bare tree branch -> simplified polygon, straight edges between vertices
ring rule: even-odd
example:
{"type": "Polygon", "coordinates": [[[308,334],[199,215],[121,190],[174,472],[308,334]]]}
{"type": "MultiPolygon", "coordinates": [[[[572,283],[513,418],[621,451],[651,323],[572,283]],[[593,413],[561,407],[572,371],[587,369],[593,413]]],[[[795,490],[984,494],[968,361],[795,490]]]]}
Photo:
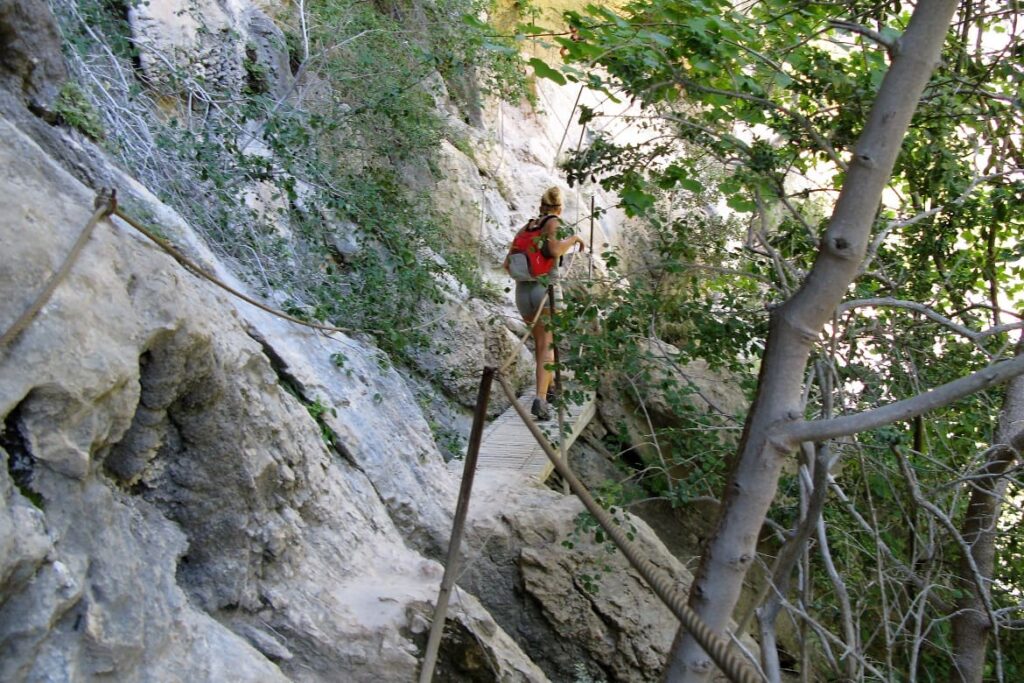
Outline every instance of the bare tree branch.
{"type": "MultiPolygon", "coordinates": [[[[927,581],[905,563],[899,559],[873,526],[863,517],[851,500],[834,480],[830,480],[830,488],[862,530],[871,537],[882,554],[899,569],[904,579],[911,582],[919,591],[925,591],[928,585],[927,581]]],[[[953,609],[952,605],[944,602],[933,593],[931,593],[929,599],[938,612],[949,613],[953,609]]]]}
{"type": "Polygon", "coordinates": [[[834,563],[828,542],[824,518],[820,517],[817,523],[818,550],[839,603],[840,615],[846,640],[844,652],[840,657],[840,661],[846,660],[847,673],[852,680],[856,680],[856,658],[847,656],[851,650],[859,650],[859,645],[856,627],[853,620],[853,612],[846,584],[834,563]]]}
{"type": "MultiPolygon", "coordinates": [[[[925,498],[914,473],[907,460],[906,455],[894,445],[890,448],[898,460],[902,474],[907,483],[913,498],[920,507],[930,513],[946,530],[960,549],[965,566],[970,572],[970,579],[984,609],[989,626],[995,632],[994,636],[998,639],[998,622],[994,616],[989,587],[989,581],[979,567],[969,545],[948,515],[932,502],[925,498]]],[[[998,679],[1002,681],[1001,662],[997,661],[998,679]]]]}
{"type": "Polygon", "coordinates": [[[869,247],[865,258],[860,269],[861,274],[867,273],[881,245],[890,234],[895,230],[911,226],[937,214],[948,206],[962,205],[970,195],[980,186],[990,181],[1003,177],[1024,172],[1024,168],[1015,168],[1007,171],[992,174],[977,178],[954,200],[948,205],[940,205],[909,218],[889,222],[876,236],[869,247]]]}
{"type": "Polygon", "coordinates": [[[857,23],[843,20],[834,19],[829,21],[830,26],[837,29],[842,30],[861,35],[885,48],[890,59],[895,58],[899,48],[899,42],[885,38],[878,32],[857,23]]]}
{"type": "Polygon", "coordinates": [[[784,448],[791,450],[795,444],[806,441],[817,442],[854,434],[911,418],[950,404],[960,399],[1011,379],[1024,372],[1024,356],[1018,356],[1011,360],[1001,362],[908,399],[898,401],[882,407],[829,420],[797,421],[786,423],[775,428],[770,438],[784,448]]]}
{"type": "Polygon", "coordinates": [[[884,681],[891,680],[891,676],[887,675],[865,657],[863,653],[855,650],[849,650],[843,640],[827,629],[804,610],[787,601],[783,601],[783,607],[789,612],[808,624],[823,639],[845,649],[845,656],[855,658],[858,663],[879,680],[884,681]]]}
{"type": "Polygon", "coordinates": [[[800,520],[780,551],[773,574],[768,581],[773,593],[762,607],[757,610],[762,639],[762,660],[764,668],[773,682],[781,679],[781,673],[777,650],[774,646],[775,638],[774,626],[784,598],[788,592],[792,573],[821,517],[828,490],[828,475],[829,450],[827,444],[820,444],[812,457],[807,457],[807,462],[814,465],[813,477],[808,474],[807,467],[801,467],[801,478],[810,484],[811,494],[804,517],[800,520]]]}
{"type": "Polygon", "coordinates": [[[663,454],[657,434],[646,405],[643,394],[630,376],[625,375],[625,379],[628,381],[636,396],[645,418],[648,427],[650,431],[650,438],[663,470],[666,475],[665,479],[670,497],[675,497],[675,492],[673,482],[673,477],[669,476],[669,468],[663,454]]]}
{"type": "Polygon", "coordinates": [[[876,307],[900,308],[915,311],[944,326],[973,342],[977,343],[991,336],[1002,333],[1024,328],[1024,321],[999,325],[980,331],[973,330],[942,315],[925,305],[917,302],[896,299],[889,297],[860,299],[845,302],[837,308],[837,312],[841,315],[857,308],[876,307]]]}
{"type": "MultiPolygon", "coordinates": [[[[1018,376],[1009,385],[1005,394],[994,445],[986,451],[987,457],[975,474],[981,478],[970,482],[970,497],[962,525],[961,557],[956,585],[961,594],[957,601],[958,612],[952,618],[954,677],[966,683],[980,683],[984,676],[988,636],[991,632],[995,646],[997,676],[1002,677],[1001,643],[998,635],[1002,624],[992,606],[989,588],[996,566],[996,543],[997,529],[1008,484],[1007,471],[1017,460],[1024,443],[1024,377],[1018,376]]],[[[1024,337],[1016,347],[1016,353],[1024,355],[1024,337]]]]}

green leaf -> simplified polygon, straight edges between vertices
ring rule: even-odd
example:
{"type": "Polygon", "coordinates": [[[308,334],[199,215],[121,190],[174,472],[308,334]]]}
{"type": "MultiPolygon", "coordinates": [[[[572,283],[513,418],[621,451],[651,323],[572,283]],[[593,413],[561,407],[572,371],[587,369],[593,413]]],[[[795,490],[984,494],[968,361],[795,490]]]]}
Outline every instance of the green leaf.
{"type": "Polygon", "coordinates": [[[563,74],[547,65],[543,60],[535,57],[529,60],[529,64],[532,66],[537,77],[542,78],[546,78],[555,82],[561,85],[565,85],[567,81],[563,74]]]}
{"type": "Polygon", "coordinates": [[[738,194],[728,197],[727,205],[735,211],[747,213],[752,212],[756,209],[756,204],[752,201],[738,194]]]}
{"type": "Polygon", "coordinates": [[[635,187],[630,187],[624,189],[621,193],[621,199],[627,215],[634,217],[645,213],[648,209],[654,205],[655,200],[653,196],[635,187]]]}
{"type": "Polygon", "coordinates": [[[787,87],[793,83],[793,79],[789,75],[784,72],[777,71],[773,73],[773,79],[778,86],[783,88],[787,87]]]}
{"type": "Polygon", "coordinates": [[[888,41],[894,45],[901,36],[901,32],[893,27],[885,26],[887,27],[882,28],[880,32],[881,36],[888,41]]]}
{"type": "Polygon", "coordinates": [[[651,41],[663,47],[671,48],[674,44],[671,38],[663,34],[651,31],[641,31],[638,35],[651,41]]]}
{"type": "Polygon", "coordinates": [[[694,17],[684,22],[685,25],[690,28],[693,32],[702,37],[706,36],[709,19],[704,17],[694,17]]]}
{"type": "Polygon", "coordinates": [[[509,46],[486,41],[483,44],[483,48],[488,51],[509,56],[515,56],[519,54],[517,49],[509,46]]]}
{"type": "Polygon", "coordinates": [[[694,193],[698,193],[703,192],[704,186],[698,181],[692,178],[685,178],[679,181],[680,187],[694,193]]]}
{"type": "Polygon", "coordinates": [[[473,14],[469,13],[465,13],[461,17],[462,22],[471,27],[480,30],[491,30],[491,27],[486,23],[473,14]]]}
{"type": "Polygon", "coordinates": [[[516,27],[516,32],[519,33],[529,35],[537,35],[550,32],[550,30],[533,24],[519,23],[516,27]]]}

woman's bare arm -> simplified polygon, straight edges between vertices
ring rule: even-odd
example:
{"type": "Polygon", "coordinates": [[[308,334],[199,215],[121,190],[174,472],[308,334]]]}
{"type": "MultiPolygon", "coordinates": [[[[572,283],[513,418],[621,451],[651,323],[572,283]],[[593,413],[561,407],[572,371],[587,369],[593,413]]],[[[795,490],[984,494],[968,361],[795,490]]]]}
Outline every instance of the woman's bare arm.
{"type": "Polygon", "coordinates": [[[585,251],[585,243],[583,239],[577,235],[573,235],[561,240],[557,239],[557,230],[561,222],[559,218],[547,221],[542,232],[546,238],[546,245],[551,256],[556,258],[561,256],[571,250],[574,245],[579,244],[581,251],[585,251]]]}

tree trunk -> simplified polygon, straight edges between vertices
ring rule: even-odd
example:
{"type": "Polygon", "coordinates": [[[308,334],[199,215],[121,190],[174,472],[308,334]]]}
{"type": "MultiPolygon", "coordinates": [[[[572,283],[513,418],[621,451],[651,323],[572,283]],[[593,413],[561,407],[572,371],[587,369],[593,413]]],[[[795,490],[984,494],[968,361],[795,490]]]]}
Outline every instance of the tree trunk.
{"type": "MultiPolygon", "coordinates": [[[[988,458],[968,485],[972,489],[961,534],[970,550],[970,557],[960,557],[957,585],[964,597],[957,601],[957,609],[952,619],[954,659],[954,668],[950,675],[950,683],[982,683],[988,638],[993,626],[990,622],[984,594],[980,591],[971,566],[971,557],[984,587],[990,585],[995,565],[995,541],[1007,480],[1003,475],[1017,459],[1024,448],[1024,376],[1017,376],[1007,387],[995,443],[989,451],[988,458]]],[[[1024,337],[1017,347],[1017,355],[1024,353],[1024,337]]]]}
{"type": "MultiPolygon", "coordinates": [[[[755,558],[756,545],[765,516],[775,495],[781,467],[793,444],[770,442],[769,431],[778,423],[800,419],[802,379],[811,349],[857,272],[867,247],[874,216],[915,108],[938,59],[956,4],[956,0],[926,0],[918,3],[890,70],[886,76],[849,165],[848,173],[814,266],[800,290],[782,306],[773,312],[755,400],[748,415],[738,455],[723,497],[722,513],[716,530],[708,544],[690,592],[690,605],[715,632],[724,633],[740,593],[744,576],[755,558]]],[[[704,681],[714,667],[709,657],[685,629],[678,630],[664,675],[666,681],[704,681]]]]}

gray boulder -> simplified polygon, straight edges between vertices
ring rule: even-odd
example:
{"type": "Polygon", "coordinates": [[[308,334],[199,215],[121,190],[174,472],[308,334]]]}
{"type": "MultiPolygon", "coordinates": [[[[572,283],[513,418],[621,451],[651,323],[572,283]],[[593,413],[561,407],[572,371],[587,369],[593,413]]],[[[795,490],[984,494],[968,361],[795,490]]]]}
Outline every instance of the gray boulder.
{"type": "Polygon", "coordinates": [[[288,53],[283,33],[264,12],[246,0],[159,0],[152,2],[132,4],[127,11],[134,42],[140,50],[140,65],[152,84],[189,80],[191,89],[199,87],[222,93],[240,93],[244,89],[254,92],[265,92],[277,97],[284,96],[292,82],[288,53]]]}
{"type": "MultiPolygon", "coordinates": [[[[221,295],[115,219],[101,221],[69,275],[27,328],[0,355],[0,652],[0,679],[13,681],[114,679],[158,681],[409,680],[414,677],[441,569],[408,545],[437,546],[449,521],[452,488],[422,418],[407,412],[413,404],[396,374],[384,372],[363,344],[342,338],[355,357],[352,374],[327,372],[327,349],[310,344],[304,352],[316,362],[302,364],[299,336],[290,337],[264,320],[248,321],[221,295]],[[329,422],[318,422],[309,408],[317,400],[332,409],[329,422]]],[[[0,118],[0,291],[0,331],[9,328],[61,262],[92,211],[92,195],[11,124],[0,118]]],[[[455,635],[442,643],[449,658],[473,654],[495,681],[543,680],[543,675],[469,594],[462,594],[450,613],[455,635]]],[[[156,203],[151,214],[164,217],[171,232],[185,229],[156,203]]],[[[177,236],[184,243],[203,255],[193,236],[177,236]]],[[[125,183],[138,201],[147,195],[125,183]]]]}
{"type": "MultiPolygon", "coordinates": [[[[553,680],[573,680],[580,664],[594,675],[617,681],[650,681],[659,677],[678,623],[621,553],[595,538],[592,527],[581,526],[582,505],[577,499],[540,488],[531,488],[490,473],[478,484],[467,530],[465,552],[459,584],[474,593],[553,680]]],[[[632,515],[620,511],[615,514],[635,536],[637,547],[654,563],[675,578],[678,589],[685,592],[692,578],[687,568],[671,556],[647,525],[632,515]]]]}
{"type": "Polygon", "coordinates": [[[15,93],[20,93],[32,109],[50,113],[62,85],[68,77],[67,68],[63,59],[61,37],[49,5],[43,0],[0,0],[0,85],[15,93]]]}

